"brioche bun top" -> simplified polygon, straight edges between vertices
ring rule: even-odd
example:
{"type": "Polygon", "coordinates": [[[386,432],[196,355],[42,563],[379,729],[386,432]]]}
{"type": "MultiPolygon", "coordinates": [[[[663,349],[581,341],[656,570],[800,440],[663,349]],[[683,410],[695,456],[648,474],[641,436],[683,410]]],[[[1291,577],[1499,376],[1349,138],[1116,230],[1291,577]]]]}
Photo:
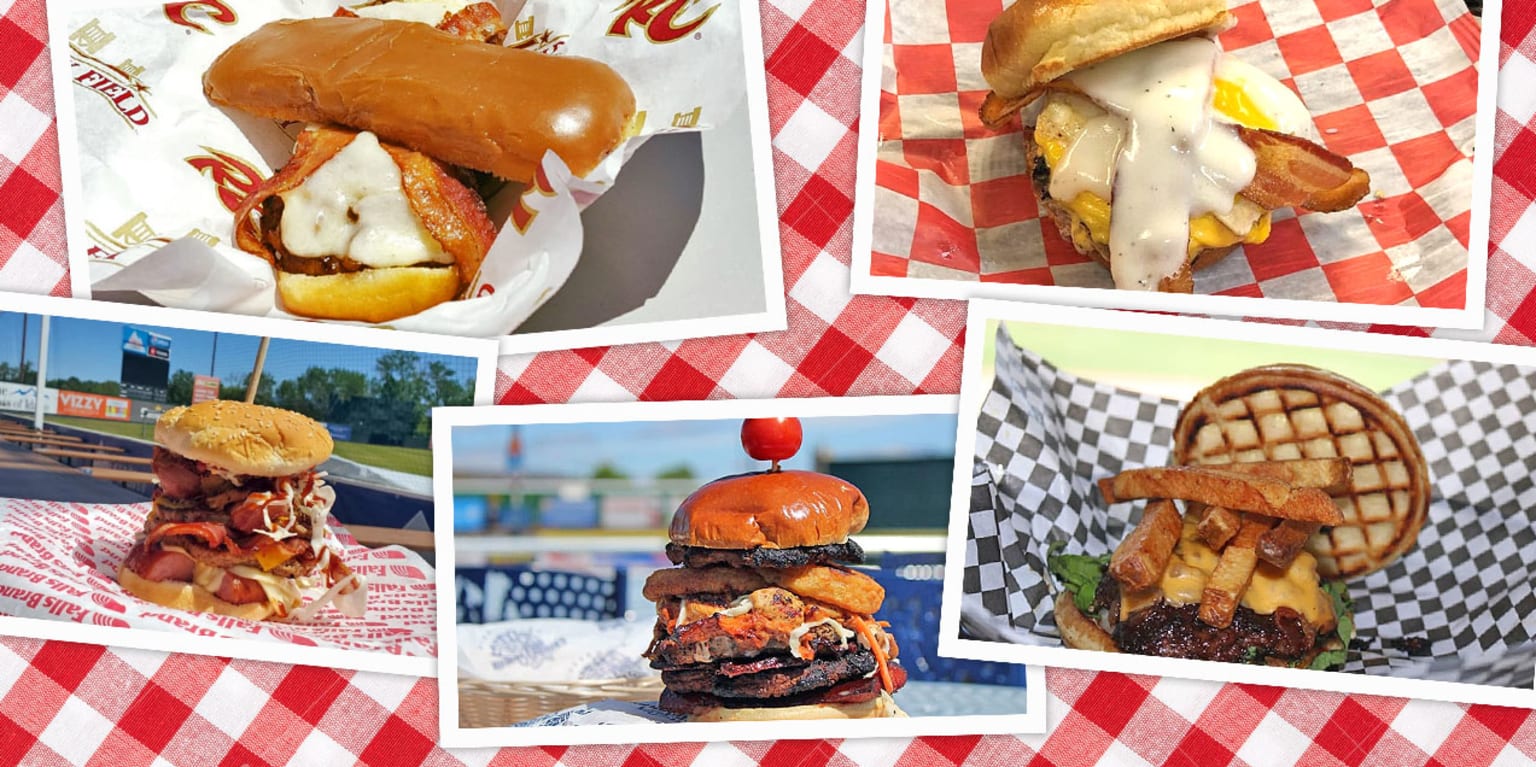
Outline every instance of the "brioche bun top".
{"type": "Polygon", "coordinates": [[[184,457],[242,475],[274,477],[287,476],[313,468],[332,455],[333,442],[327,430],[319,423],[299,413],[271,407],[226,400],[212,400],[193,405],[173,408],[162,415],[155,427],[155,443],[184,457]]]}
{"type": "Polygon", "coordinates": [[[1225,0],[1139,0],[1135,2],[1095,0],[1018,0],[991,23],[982,50],[982,73],[997,100],[1014,103],[1013,111],[1027,102],[1049,83],[1076,70],[1153,44],[1197,34],[1214,34],[1230,27],[1233,21],[1225,0]]]}
{"type": "Polygon", "coordinates": [[[674,516],[669,531],[670,541],[678,545],[721,549],[788,548],[842,543],[866,526],[869,510],[866,498],[856,487],[833,476],[807,471],[778,471],[729,476],[706,484],[684,500],[674,516]]]}

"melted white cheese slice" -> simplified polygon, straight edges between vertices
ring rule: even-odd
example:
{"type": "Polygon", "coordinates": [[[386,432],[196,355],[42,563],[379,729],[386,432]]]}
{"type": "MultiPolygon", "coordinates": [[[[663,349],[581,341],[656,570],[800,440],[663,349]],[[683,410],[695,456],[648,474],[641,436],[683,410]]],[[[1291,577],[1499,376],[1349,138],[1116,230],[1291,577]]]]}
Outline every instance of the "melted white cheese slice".
{"type": "Polygon", "coordinates": [[[454,261],[427,231],[408,203],[399,168],[371,132],[362,132],[295,189],[280,195],[284,203],[280,230],[285,247],[295,256],[315,258],[344,255],[361,264],[375,268],[402,267],[429,262],[450,263],[454,261]]]}

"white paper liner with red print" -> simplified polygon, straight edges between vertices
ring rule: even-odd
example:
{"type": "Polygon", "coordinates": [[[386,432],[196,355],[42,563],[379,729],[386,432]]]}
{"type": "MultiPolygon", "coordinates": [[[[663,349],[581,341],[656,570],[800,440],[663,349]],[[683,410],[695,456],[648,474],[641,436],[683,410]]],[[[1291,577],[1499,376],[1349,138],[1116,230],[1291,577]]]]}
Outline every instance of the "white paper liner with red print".
{"type": "MultiPolygon", "coordinates": [[[[419,555],[399,547],[365,548],[333,520],[332,527],[344,550],[344,562],[368,581],[367,613],[363,618],[346,618],[330,604],[309,622],[252,621],[224,616],[172,610],[128,595],[117,583],[116,574],[150,510],[150,504],[107,505],[0,499],[0,615],[67,621],[91,625],[190,633],[200,636],[262,640],[303,646],[368,651],[415,657],[436,656],[434,570],[419,555]]],[[[306,593],[306,603],[324,591],[317,588],[306,593]]]]}
{"type": "MultiPolygon", "coordinates": [[[[80,198],[66,201],[77,209],[81,232],[71,249],[86,256],[92,293],[138,291],[163,306],[295,319],[277,304],[274,278],[266,260],[233,247],[233,212],[247,193],[288,160],[298,128],[212,106],[203,95],[202,75],[221,51],[267,22],[280,19],[331,16],[339,5],[333,0],[218,0],[195,3],[140,2],[129,7],[72,9],[63,12],[51,39],[70,56],[70,78],[57,83],[72,99],[75,130],[59,137],[77,156],[80,198]]],[[[574,179],[556,155],[547,153],[533,187],[507,186],[487,200],[492,220],[504,224],[465,300],[449,302],[384,325],[397,329],[477,337],[495,337],[512,332],[564,284],[580,257],[584,240],[580,213],[612,185],[625,161],[648,135],[701,131],[724,122],[744,104],[740,6],[729,2],[671,12],[655,4],[501,0],[510,28],[507,44],[550,55],[596,57],[618,70],[635,93],[638,113],[631,138],[584,178],[574,179]]]]}

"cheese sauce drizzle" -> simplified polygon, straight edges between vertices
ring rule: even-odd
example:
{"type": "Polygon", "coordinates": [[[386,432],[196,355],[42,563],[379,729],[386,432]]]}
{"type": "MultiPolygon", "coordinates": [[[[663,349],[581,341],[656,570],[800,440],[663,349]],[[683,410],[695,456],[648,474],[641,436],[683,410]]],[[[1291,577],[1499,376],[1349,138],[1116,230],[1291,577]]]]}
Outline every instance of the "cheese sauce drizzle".
{"type": "Polygon", "coordinates": [[[1084,171],[1073,181],[1064,181],[1063,191],[1112,189],[1113,214],[1110,221],[1111,269],[1117,288],[1156,291],[1162,279],[1181,271],[1189,256],[1190,217],[1204,213],[1229,214],[1239,193],[1252,181],[1256,168],[1255,158],[1232,126],[1217,121],[1212,106],[1216,68],[1221,53],[1215,41],[1199,38],[1171,41],[1134,51],[1069,75],[1068,79],[1101,106],[1130,125],[1125,137],[1119,140],[1115,124],[1092,120],[1068,152],[1069,166],[1071,157],[1120,149],[1111,173],[1084,171]]]}

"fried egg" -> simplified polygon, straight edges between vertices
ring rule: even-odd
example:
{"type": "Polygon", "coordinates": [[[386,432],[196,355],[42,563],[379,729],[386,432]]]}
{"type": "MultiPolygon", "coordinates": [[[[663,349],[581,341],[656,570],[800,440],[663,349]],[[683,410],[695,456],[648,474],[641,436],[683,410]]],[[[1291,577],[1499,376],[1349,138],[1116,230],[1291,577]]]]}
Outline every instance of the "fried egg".
{"type": "Polygon", "coordinates": [[[1223,53],[1216,65],[1212,105],[1219,120],[1248,127],[1313,138],[1316,132],[1310,113],[1297,95],[1282,83],[1256,67],[1233,55],[1223,53]]]}

